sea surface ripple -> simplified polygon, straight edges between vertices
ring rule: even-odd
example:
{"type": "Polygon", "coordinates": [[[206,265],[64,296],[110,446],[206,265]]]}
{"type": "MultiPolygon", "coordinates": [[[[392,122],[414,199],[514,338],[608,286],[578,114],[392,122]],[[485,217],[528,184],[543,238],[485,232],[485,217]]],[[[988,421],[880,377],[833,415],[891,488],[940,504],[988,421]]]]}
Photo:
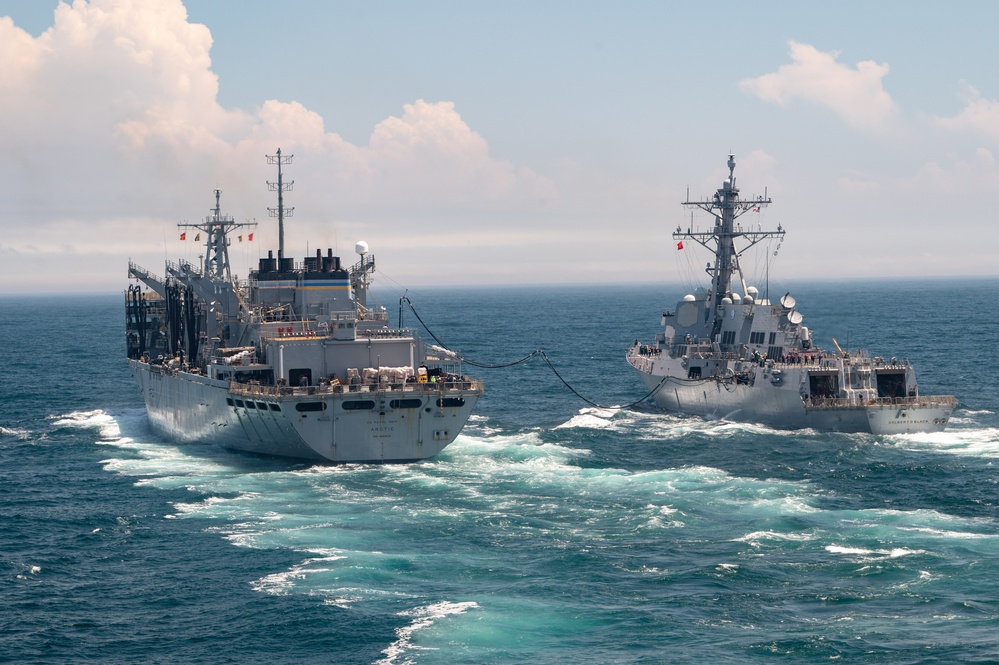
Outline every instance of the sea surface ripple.
{"type": "Polygon", "coordinates": [[[645,392],[622,357],[630,341],[652,339],[661,312],[684,293],[658,286],[432,289],[409,294],[421,316],[448,345],[483,363],[503,363],[543,347],[566,381],[601,407],[586,406],[538,358],[515,368],[472,371],[486,381],[487,393],[454,445],[419,464],[322,466],[243,454],[208,446],[178,446],[154,436],[124,361],[121,296],[0,297],[0,342],[9,352],[0,400],[0,658],[16,662],[322,662],[399,664],[529,662],[624,663],[715,663],[853,661],[895,663],[999,661],[999,420],[996,317],[996,278],[881,282],[817,282],[799,286],[794,293],[819,341],[909,358],[916,364],[922,393],[955,394],[961,402],[951,426],[940,434],[897,436],[821,433],[669,416],[648,405],[621,409],[645,392]],[[942,302],[981,352],[957,347],[924,308],[942,302]]]}

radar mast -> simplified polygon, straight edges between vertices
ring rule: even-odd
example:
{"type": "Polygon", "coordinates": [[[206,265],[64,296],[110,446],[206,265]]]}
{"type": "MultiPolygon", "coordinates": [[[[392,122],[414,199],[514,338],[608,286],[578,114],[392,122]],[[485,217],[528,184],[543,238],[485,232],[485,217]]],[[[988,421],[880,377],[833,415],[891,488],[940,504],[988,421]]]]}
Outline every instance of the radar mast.
{"type": "Polygon", "coordinates": [[[275,155],[266,155],[269,164],[276,164],[278,168],[278,179],[276,183],[267,181],[269,191],[278,191],[278,208],[267,208],[270,216],[278,218],[279,241],[278,254],[279,259],[284,258],[284,218],[293,216],[294,207],[285,208],[283,204],[283,192],[293,190],[294,180],[284,183],[282,179],[282,165],[291,164],[293,159],[293,155],[282,156],[280,147],[275,155]]]}
{"type": "Polygon", "coordinates": [[[224,277],[226,281],[231,281],[231,274],[228,250],[228,233],[233,230],[245,227],[256,228],[257,222],[236,223],[231,215],[222,215],[220,204],[221,189],[213,189],[215,196],[215,206],[212,210],[212,214],[200,223],[179,223],[178,228],[194,228],[206,235],[205,252],[202,269],[205,276],[224,277]]]}
{"type": "Polygon", "coordinates": [[[674,240],[690,239],[710,250],[714,255],[714,265],[708,264],[706,272],[713,277],[710,309],[715,322],[712,338],[720,331],[722,312],[720,308],[722,299],[731,295],[731,283],[734,272],[738,272],[743,280],[739,258],[743,252],[766,238],[775,237],[783,239],[785,232],[779,224],[776,231],[745,230],[734,221],[747,212],[752,211],[758,212],[772,202],[766,194],[746,201],[740,198],[734,175],[736,161],[731,153],[728,158],[729,177],[722,184],[710,201],[692,201],[688,198],[682,205],[701,209],[712,215],[715,219],[713,230],[704,232],[694,231],[689,227],[685,232],[679,226],[673,234],[674,240]],[[735,238],[746,238],[748,242],[745,247],[737,249],[735,238]]]}

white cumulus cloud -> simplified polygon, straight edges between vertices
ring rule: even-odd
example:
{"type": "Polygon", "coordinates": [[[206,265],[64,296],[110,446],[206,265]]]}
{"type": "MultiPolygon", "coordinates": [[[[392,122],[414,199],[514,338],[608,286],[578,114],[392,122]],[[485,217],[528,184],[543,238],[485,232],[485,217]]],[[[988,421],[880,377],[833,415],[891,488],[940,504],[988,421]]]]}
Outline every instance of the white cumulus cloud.
{"type": "Polygon", "coordinates": [[[888,128],[898,112],[897,107],[882,83],[889,70],[888,65],[867,61],[860,61],[852,68],[837,61],[838,54],[823,52],[810,45],[791,41],[789,45],[792,63],[780,66],[777,71],[741,81],[740,89],[765,101],[784,106],[798,100],[829,109],[854,128],[870,132],[882,131],[888,128]]]}
{"type": "MultiPolygon", "coordinates": [[[[326,127],[322,116],[293,100],[267,100],[255,109],[228,109],[218,103],[218,79],[211,64],[212,35],[206,26],[190,23],[182,0],[80,0],[56,7],[53,26],[35,38],[6,18],[0,17],[0,178],[2,249],[8,259],[0,269],[0,290],[17,289],[25,266],[46,256],[65,260],[67,266],[102,252],[116,257],[118,274],[124,272],[124,255],[162,254],[165,233],[173,234],[170,224],[208,212],[214,186],[224,189],[223,204],[236,218],[267,217],[266,208],[276,204],[262,181],[277,179],[263,158],[280,147],[308,169],[291,174],[305,180],[292,202],[302,214],[302,245],[311,231],[338,218],[382,215],[385,230],[414,232],[403,216],[421,219],[426,234],[462,215],[521,209],[558,196],[551,181],[530,170],[490,156],[488,142],[468,126],[451,101],[415,101],[374,127],[368,145],[354,145],[326,127]]],[[[393,239],[405,245],[402,233],[393,239]]]]}
{"type": "Polygon", "coordinates": [[[993,143],[999,143],[999,101],[983,98],[978,90],[972,86],[965,84],[962,96],[966,107],[955,117],[935,117],[935,122],[938,126],[950,131],[956,132],[969,133],[986,139],[993,143]]]}

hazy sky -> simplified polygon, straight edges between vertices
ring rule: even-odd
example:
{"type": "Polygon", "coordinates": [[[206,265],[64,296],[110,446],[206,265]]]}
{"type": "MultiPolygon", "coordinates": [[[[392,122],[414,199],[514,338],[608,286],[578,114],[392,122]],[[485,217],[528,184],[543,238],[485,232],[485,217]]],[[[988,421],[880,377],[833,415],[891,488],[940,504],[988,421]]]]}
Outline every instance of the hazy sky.
{"type": "Polygon", "coordinates": [[[292,154],[286,246],[296,258],[329,246],[352,262],[355,241],[368,241],[383,279],[406,285],[677,281],[701,270],[708,257],[677,249],[670,233],[691,221],[680,200],[709,195],[722,183],[728,152],[736,153],[738,184],[746,195],[769,193],[775,204],[751,221],[789,232],[769,270],[786,279],[999,274],[999,232],[992,200],[999,200],[999,39],[999,2],[536,2],[401,2],[273,0],[0,0],[0,293],[44,291],[112,291],[124,289],[129,257],[162,275],[164,257],[198,260],[199,246],[179,240],[176,224],[206,217],[220,187],[224,213],[259,222],[254,241],[232,246],[234,268],[241,274],[277,243],[267,153],[292,154]]]}

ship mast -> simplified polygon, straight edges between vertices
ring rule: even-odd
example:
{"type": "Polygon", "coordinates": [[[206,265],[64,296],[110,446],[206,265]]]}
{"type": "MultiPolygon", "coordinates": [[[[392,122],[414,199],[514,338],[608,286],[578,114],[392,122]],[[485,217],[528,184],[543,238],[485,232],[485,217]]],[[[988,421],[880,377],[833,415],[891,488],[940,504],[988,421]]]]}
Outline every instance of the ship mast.
{"type": "Polygon", "coordinates": [[[231,274],[228,250],[228,233],[233,230],[245,227],[256,228],[256,222],[236,223],[232,217],[221,213],[220,202],[221,189],[214,189],[215,199],[215,206],[212,210],[212,215],[208,217],[201,223],[179,223],[178,228],[190,227],[204,233],[206,237],[202,274],[207,277],[223,278],[227,281],[231,281],[231,274]]]}
{"type": "Polygon", "coordinates": [[[284,216],[293,217],[294,207],[285,208],[283,204],[283,192],[293,190],[294,181],[284,183],[282,179],[282,165],[292,163],[293,155],[282,157],[281,150],[279,147],[276,155],[266,155],[269,164],[276,164],[278,168],[278,179],[276,183],[267,181],[269,191],[278,191],[278,208],[268,208],[269,216],[278,217],[279,237],[278,259],[284,258],[284,216]]]}
{"type": "Polygon", "coordinates": [[[734,178],[735,158],[731,153],[728,159],[729,177],[716,192],[710,201],[692,201],[688,199],[681,205],[703,209],[715,218],[713,230],[705,232],[695,231],[689,228],[684,232],[679,226],[673,234],[674,240],[690,239],[697,242],[714,253],[714,265],[708,264],[706,271],[712,278],[710,311],[714,322],[713,338],[720,332],[723,313],[721,307],[723,298],[731,296],[731,283],[734,272],[742,274],[739,258],[743,252],[766,238],[775,237],[782,239],[785,232],[779,224],[776,231],[745,230],[735,224],[735,220],[748,211],[757,211],[771,203],[771,199],[765,195],[752,200],[741,200],[734,178]],[[745,238],[749,241],[741,250],[736,247],[736,238],[745,238]]]}

